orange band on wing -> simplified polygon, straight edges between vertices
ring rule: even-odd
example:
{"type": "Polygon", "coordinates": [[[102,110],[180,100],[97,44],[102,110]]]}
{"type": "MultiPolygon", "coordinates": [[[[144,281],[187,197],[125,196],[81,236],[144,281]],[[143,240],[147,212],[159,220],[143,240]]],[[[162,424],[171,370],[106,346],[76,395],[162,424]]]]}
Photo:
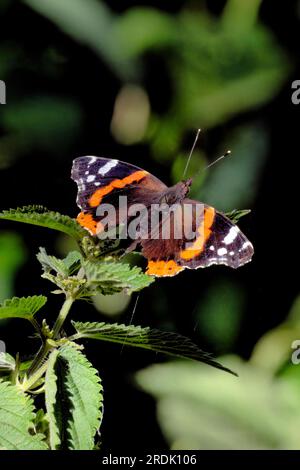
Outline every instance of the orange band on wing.
{"type": "Polygon", "coordinates": [[[116,179],[106,186],[103,187],[96,190],[89,200],[90,207],[98,207],[101,202],[103,197],[111,192],[116,188],[123,188],[128,185],[134,182],[137,182],[144,178],[148,174],[149,173],[143,170],[139,170],[126,177],[122,179],[116,179]]]}
{"type": "Polygon", "coordinates": [[[150,275],[161,276],[173,276],[175,275],[184,269],[183,267],[179,266],[176,262],[172,260],[166,261],[151,261],[151,259],[148,263],[146,274],[150,275]]]}
{"type": "Polygon", "coordinates": [[[181,250],[180,255],[179,253],[180,258],[186,260],[190,260],[198,256],[203,250],[206,242],[211,234],[211,227],[214,221],[215,215],[215,209],[212,207],[208,207],[204,209],[204,216],[202,222],[198,228],[198,235],[196,239],[187,249],[181,250]]]}
{"type": "Polygon", "coordinates": [[[88,213],[81,212],[77,217],[77,221],[80,225],[86,229],[93,235],[95,235],[103,230],[103,227],[101,223],[94,220],[92,215],[88,213]]]}

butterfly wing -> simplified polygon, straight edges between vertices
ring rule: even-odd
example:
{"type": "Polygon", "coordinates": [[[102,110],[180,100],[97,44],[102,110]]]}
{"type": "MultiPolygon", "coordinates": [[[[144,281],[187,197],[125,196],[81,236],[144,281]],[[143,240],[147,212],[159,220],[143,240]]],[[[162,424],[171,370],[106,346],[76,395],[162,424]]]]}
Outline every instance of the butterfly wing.
{"type": "MultiPolygon", "coordinates": [[[[239,228],[224,215],[210,206],[188,199],[184,199],[181,203],[175,204],[175,210],[161,221],[155,227],[151,227],[151,234],[144,239],[136,240],[130,249],[134,249],[139,243],[143,255],[148,259],[147,274],[157,276],[173,276],[186,268],[191,269],[196,269],[214,264],[222,264],[236,268],[250,261],[253,254],[253,246],[239,228]],[[168,223],[170,230],[168,237],[162,236],[168,223]],[[182,235],[178,237],[178,229],[183,229],[182,235]]],[[[147,209],[146,218],[151,218],[148,212],[152,205],[160,202],[164,193],[168,192],[168,188],[160,180],[141,168],[127,163],[101,157],[85,156],[73,160],[72,177],[78,186],[77,202],[82,211],[77,218],[78,222],[93,235],[97,235],[105,228],[101,222],[102,218],[97,215],[97,209],[105,203],[117,208],[120,196],[127,196],[127,206],[125,211],[117,213],[117,225],[122,223],[128,216],[127,212],[133,204],[143,204],[147,209]]]]}
{"type": "MultiPolygon", "coordinates": [[[[180,265],[190,269],[196,269],[202,267],[207,267],[214,264],[222,264],[233,268],[237,268],[251,261],[254,251],[252,244],[239,228],[236,224],[235,224],[223,214],[217,211],[212,206],[203,205],[203,214],[196,223],[197,227],[197,234],[195,238],[192,242],[184,242],[179,253],[178,262],[180,265]]],[[[192,204],[200,204],[196,201],[191,201],[192,204]]]]}
{"type": "MultiPolygon", "coordinates": [[[[158,179],[146,171],[131,164],[117,160],[100,157],[90,156],[83,156],[74,160],[71,175],[72,179],[77,183],[78,188],[77,203],[82,212],[77,217],[78,222],[92,234],[95,235],[100,231],[99,227],[103,228],[97,215],[97,209],[102,203],[111,204],[117,208],[119,196],[127,196],[127,206],[142,203],[146,205],[159,199],[160,194],[168,188],[158,179]]],[[[124,216],[117,214],[118,223],[122,223],[122,217],[126,216],[124,212],[124,216]]]]}
{"type": "MultiPolygon", "coordinates": [[[[203,268],[215,264],[222,264],[234,268],[238,268],[251,260],[254,251],[251,243],[238,227],[223,214],[217,211],[213,207],[188,199],[184,199],[181,205],[177,206],[178,210],[173,214],[173,227],[170,239],[150,239],[142,242],[142,252],[148,260],[147,274],[158,276],[172,276],[186,268],[191,269],[203,268]],[[174,233],[177,227],[185,225],[181,239],[175,238],[174,233]],[[182,216],[187,213],[187,217],[182,216]]],[[[159,232],[163,232],[162,225],[159,232]]]]}

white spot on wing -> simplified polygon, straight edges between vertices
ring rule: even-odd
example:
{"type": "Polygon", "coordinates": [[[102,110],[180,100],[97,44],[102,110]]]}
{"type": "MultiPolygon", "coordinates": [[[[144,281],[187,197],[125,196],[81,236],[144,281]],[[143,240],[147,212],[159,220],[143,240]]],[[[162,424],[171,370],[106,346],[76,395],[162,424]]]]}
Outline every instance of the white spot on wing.
{"type": "Polygon", "coordinates": [[[109,160],[104,166],[99,169],[98,173],[103,176],[107,173],[118,164],[118,160],[109,160]]]}
{"type": "Polygon", "coordinates": [[[89,183],[94,181],[96,177],[95,175],[89,175],[87,178],[87,182],[89,183]]]}
{"type": "Polygon", "coordinates": [[[92,156],[86,156],[90,159],[88,165],[89,166],[96,162],[97,158],[98,157],[92,156]]]}
{"type": "Polygon", "coordinates": [[[225,248],[219,248],[217,251],[218,256],[222,256],[226,254],[227,254],[227,249],[225,248]]]}
{"type": "Polygon", "coordinates": [[[229,231],[227,235],[225,237],[223,241],[224,244],[228,245],[232,243],[238,235],[239,234],[239,230],[236,226],[232,226],[229,231]]]}
{"type": "Polygon", "coordinates": [[[248,247],[252,247],[252,244],[248,241],[244,242],[244,244],[242,245],[242,249],[244,249],[248,247]]]}
{"type": "Polygon", "coordinates": [[[215,249],[213,245],[212,245],[208,248],[212,251],[216,250],[215,249]]]}

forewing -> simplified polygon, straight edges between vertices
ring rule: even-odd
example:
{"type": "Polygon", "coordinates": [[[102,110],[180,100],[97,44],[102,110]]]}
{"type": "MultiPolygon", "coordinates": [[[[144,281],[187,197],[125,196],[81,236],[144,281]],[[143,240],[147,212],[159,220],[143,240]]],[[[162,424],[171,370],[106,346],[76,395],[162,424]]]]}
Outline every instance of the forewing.
{"type": "Polygon", "coordinates": [[[168,188],[158,179],[146,171],[133,165],[117,160],[91,156],[85,156],[74,159],[71,176],[77,184],[78,188],[77,203],[82,211],[78,216],[77,221],[92,234],[95,235],[104,228],[100,223],[102,218],[97,215],[97,210],[102,203],[114,205],[116,210],[118,223],[121,223],[127,215],[125,209],[120,215],[118,209],[120,196],[126,196],[128,209],[133,204],[151,204],[151,200],[157,200],[160,194],[168,188]]]}

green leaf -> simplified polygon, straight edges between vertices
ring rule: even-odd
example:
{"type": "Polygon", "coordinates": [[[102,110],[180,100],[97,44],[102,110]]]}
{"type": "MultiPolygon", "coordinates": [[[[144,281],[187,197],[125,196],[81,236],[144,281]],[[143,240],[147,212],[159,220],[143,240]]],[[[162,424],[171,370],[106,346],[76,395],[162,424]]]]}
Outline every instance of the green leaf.
{"type": "Polygon", "coordinates": [[[0,371],[11,371],[15,370],[16,362],[14,358],[9,354],[4,352],[0,352],[0,371]]]}
{"type": "Polygon", "coordinates": [[[63,260],[64,264],[68,270],[68,274],[70,275],[74,274],[74,271],[77,271],[77,267],[79,269],[81,262],[81,254],[77,251],[72,251],[68,253],[68,254],[63,260]]]}
{"type": "Polygon", "coordinates": [[[102,387],[98,373],[84,355],[72,346],[68,345],[61,348],[58,358],[62,370],[61,375],[63,379],[55,399],[68,403],[69,414],[64,421],[67,433],[67,448],[77,450],[88,450],[94,448],[94,437],[101,423],[102,415],[102,387]]]}
{"type": "Polygon", "coordinates": [[[31,320],[38,311],[44,306],[47,301],[47,297],[40,295],[39,296],[35,295],[36,296],[24,297],[20,298],[16,297],[9,299],[5,300],[0,307],[0,319],[9,318],[22,318],[26,319],[31,320]]]}
{"type": "Polygon", "coordinates": [[[40,248],[40,250],[37,256],[38,261],[40,262],[43,268],[44,272],[48,272],[55,271],[55,273],[60,275],[66,277],[72,274],[77,266],[79,269],[81,256],[79,252],[75,251],[69,253],[67,257],[63,259],[59,259],[54,256],[49,256],[44,248],[40,248]]]}
{"type": "Polygon", "coordinates": [[[67,448],[78,449],[92,449],[94,445],[93,440],[94,435],[99,426],[100,412],[99,410],[102,405],[101,387],[97,373],[91,366],[82,353],[70,346],[65,346],[60,351],[56,350],[50,355],[49,362],[49,366],[46,374],[45,387],[46,405],[49,422],[50,440],[50,445],[51,449],[67,448]]]}
{"type": "Polygon", "coordinates": [[[0,382],[0,446],[2,449],[13,450],[47,450],[48,448],[46,444],[41,440],[45,437],[40,434],[33,434],[33,423],[35,416],[34,409],[32,400],[15,386],[12,385],[7,382],[0,382]]]}
{"type": "Polygon", "coordinates": [[[141,269],[135,266],[133,267],[127,264],[115,261],[104,261],[95,263],[88,261],[84,261],[83,266],[88,283],[88,286],[91,293],[101,293],[105,295],[113,294],[124,290],[129,294],[135,291],[138,291],[150,285],[154,280],[153,278],[143,273],[141,269]]]}
{"type": "Polygon", "coordinates": [[[230,219],[233,223],[237,223],[238,222],[240,218],[244,217],[244,216],[249,214],[252,211],[249,209],[240,210],[236,209],[233,209],[232,211],[225,213],[225,216],[230,219]]]}
{"type": "Polygon", "coordinates": [[[78,298],[84,294],[84,288],[86,281],[82,276],[79,270],[81,263],[81,257],[80,253],[76,251],[72,252],[64,259],[59,259],[53,256],[47,255],[45,248],[40,248],[40,252],[36,255],[43,269],[42,277],[55,284],[59,289],[52,292],[57,294],[64,293],[70,293],[78,298]]]}
{"type": "Polygon", "coordinates": [[[233,374],[236,374],[216,361],[210,354],[203,351],[188,338],[173,332],[167,332],[149,328],[131,325],[99,323],[91,323],[71,322],[78,333],[71,338],[74,339],[88,338],[117,343],[124,345],[137,347],[178,357],[192,359],[196,360],[233,374]]]}
{"type": "Polygon", "coordinates": [[[90,48],[104,60],[114,71],[118,77],[125,78],[132,77],[136,65],[125,56],[123,46],[123,37],[119,37],[113,29],[114,21],[114,15],[105,3],[94,0],[55,0],[24,0],[31,8],[51,21],[66,34],[80,43],[90,48]]]}
{"type": "Polygon", "coordinates": [[[56,348],[51,354],[48,361],[48,365],[45,378],[45,399],[47,414],[49,422],[49,437],[50,447],[52,451],[58,449],[61,442],[60,435],[61,421],[60,417],[57,412],[56,408],[57,394],[57,377],[54,369],[57,358],[59,352],[56,348]],[[58,424],[58,419],[60,419],[60,424],[58,424]]]}
{"type": "Polygon", "coordinates": [[[26,223],[49,228],[63,232],[79,241],[87,234],[85,230],[81,228],[79,224],[73,219],[68,216],[60,214],[60,213],[48,210],[42,206],[23,206],[25,207],[14,209],[6,210],[0,213],[0,219],[9,220],[26,223]]]}
{"type": "MultiPolygon", "coordinates": [[[[264,369],[245,362],[236,356],[226,358],[229,365],[239,372],[241,379],[235,380],[228,375],[218,374],[216,370],[208,369],[197,363],[179,361],[153,365],[137,373],[136,378],[139,385],[143,390],[151,394],[157,401],[157,418],[165,438],[172,449],[227,450],[290,449],[299,449],[300,401],[299,389],[278,376],[274,376],[264,369]]],[[[291,365],[295,375],[299,377],[298,366],[291,365]]]]}

